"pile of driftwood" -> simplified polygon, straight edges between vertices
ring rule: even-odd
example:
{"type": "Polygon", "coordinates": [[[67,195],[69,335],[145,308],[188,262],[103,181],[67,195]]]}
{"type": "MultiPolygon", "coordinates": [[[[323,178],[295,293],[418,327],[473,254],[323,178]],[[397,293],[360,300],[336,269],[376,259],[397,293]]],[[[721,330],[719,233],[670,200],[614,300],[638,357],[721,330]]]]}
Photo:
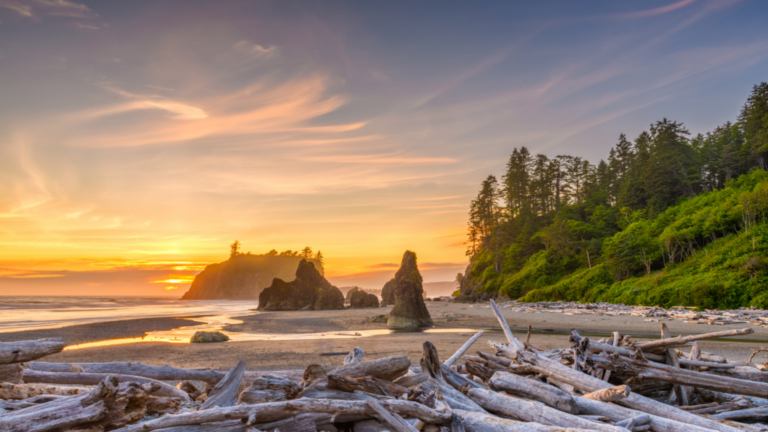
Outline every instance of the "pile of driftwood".
{"type": "Polygon", "coordinates": [[[253,432],[344,431],[363,432],[382,431],[519,432],[592,431],[611,432],[644,431],[686,432],[717,431],[727,432],[768,430],[758,422],[768,420],[768,374],[744,362],[734,362],[700,350],[696,341],[752,333],[751,328],[672,338],[662,323],[662,339],[640,343],[617,333],[609,340],[593,341],[573,331],[570,348],[541,351],[527,337],[524,342],[514,337],[495,302],[490,304],[506,335],[506,343],[488,341],[494,353],[465,354],[482,333],[477,333],[452,356],[442,362],[432,342],[425,342],[418,368],[404,355],[364,361],[364,351],[355,347],[340,366],[310,365],[304,371],[248,372],[242,360],[226,374],[214,370],[148,366],[139,363],[69,364],[34,362],[42,356],[62,350],[64,343],[52,340],[0,344],[0,381],[23,380],[24,384],[0,384],[0,431],[78,431],[253,432]]]}
{"type": "Polygon", "coordinates": [[[562,313],[568,315],[579,315],[586,314],[602,316],[617,316],[621,315],[645,317],[647,321],[657,322],[662,319],[681,320],[689,324],[728,325],[733,324],[751,324],[768,328],[768,311],[754,308],[743,308],[735,310],[705,310],[701,312],[695,311],[693,307],[674,306],[668,309],[656,306],[627,306],[622,304],[600,303],[554,302],[522,303],[513,301],[501,305],[501,309],[510,309],[515,312],[522,313],[539,313],[543,312],[556,313],[562,313]]]}

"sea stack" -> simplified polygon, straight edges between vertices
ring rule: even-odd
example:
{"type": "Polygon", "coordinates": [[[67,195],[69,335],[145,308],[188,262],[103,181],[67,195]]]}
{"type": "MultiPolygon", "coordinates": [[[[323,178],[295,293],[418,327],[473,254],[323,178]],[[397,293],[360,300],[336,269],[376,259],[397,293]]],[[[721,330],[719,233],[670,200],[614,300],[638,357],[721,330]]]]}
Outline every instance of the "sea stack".
{"type": "Polygon", "coordinates": [[[382,302],[381,300],[382,305],[392,305],[395,303],[394,294],[397,283],[395,277],[385,284],[382,290],[381,297],[382,295],[382,302]]]}
{"type": "Polygon", "coordinates": [[[354,287],[348,294],[350,301],[351,308],[379,308],[379,301],[377,296],[359,289],[358,287],[354,287]]]}
{"type": "Polygon", "coordinates": [[[418,270],[416,260],[416,254],[411,251],[406,251],[402,259],[401,266],[395,276],[394,306],[389,316],[388,323],[388,327],[414,329],[429,326],[433,324],[432,320],[423,299],[423,293],[422,278],[418,270]]]}
{"type": "Polygon", "coordinates": [[[258,310],[320,310],[343,309],[344,305],[344,296],[338,288],[332,285],[318,272],[313,263],[302,259],[299,264],[294,281],[286,282],[281,279],[275,278],[270,287],[264,289],[259,296],[258,310]]]}

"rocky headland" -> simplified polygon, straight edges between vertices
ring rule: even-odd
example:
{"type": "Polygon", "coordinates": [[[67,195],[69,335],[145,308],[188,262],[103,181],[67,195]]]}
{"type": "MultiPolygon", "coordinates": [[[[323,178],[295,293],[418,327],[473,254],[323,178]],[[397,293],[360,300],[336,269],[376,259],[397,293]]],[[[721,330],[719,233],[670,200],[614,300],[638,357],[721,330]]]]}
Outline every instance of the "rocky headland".
{"type": "MultiPolygon", "coordinates": [[[[293,280],[296,269],[302,257],[266,254],[264,255],[236,254],[226,261],[209,265],[200,273],[196,276],[189,290],[183,295],[182,300],[257,300],[263,289],[269,286],[275,278],[287,281],[293,280]]],[[[324,270],[321,263],[316,260],[309,260],[322,275],[324,270]]]]}

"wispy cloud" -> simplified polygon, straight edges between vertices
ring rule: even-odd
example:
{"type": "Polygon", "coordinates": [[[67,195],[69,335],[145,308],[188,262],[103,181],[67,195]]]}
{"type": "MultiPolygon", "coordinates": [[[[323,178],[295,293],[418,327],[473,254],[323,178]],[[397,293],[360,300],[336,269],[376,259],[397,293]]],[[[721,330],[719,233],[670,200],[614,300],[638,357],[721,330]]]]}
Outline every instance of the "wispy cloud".
{"type": "Polygon", "coordinates": [[[663,14],[677,10],[692,3],[697,0],[682,0],[680,1],[656,8],[640,11],[617,14],[613,15],[612,17],[620,19],[631,19],[644,18],[663,14]]]}
{"type": "Polygon", "coordinates": [[[85,18],[89,19],[98,17],[97,13],[85,5],[80,3],[66,0],[0,0],[0,7],[12,10],[20,16],[28,18],[34,18],[43,15],[67,17],[72,18],[85,18]]]}

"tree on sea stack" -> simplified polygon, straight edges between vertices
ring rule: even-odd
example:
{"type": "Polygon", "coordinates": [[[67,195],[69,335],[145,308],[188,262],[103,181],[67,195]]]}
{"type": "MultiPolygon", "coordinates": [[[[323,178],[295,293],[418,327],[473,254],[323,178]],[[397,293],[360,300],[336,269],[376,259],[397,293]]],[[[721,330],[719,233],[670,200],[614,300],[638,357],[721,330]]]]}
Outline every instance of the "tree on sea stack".
{"type": "Polygon", "coordinates": [[[401,266],[395,276],[396,286],[394,292],[395,301],[387,323],[389,327],[400,328],[418,328],[432,325],[433,322],[427,309],[423,299],[423,293],[422,278],[417,268],[416,255],[413,251],[406,251],[402,259],[401,266]]]}

